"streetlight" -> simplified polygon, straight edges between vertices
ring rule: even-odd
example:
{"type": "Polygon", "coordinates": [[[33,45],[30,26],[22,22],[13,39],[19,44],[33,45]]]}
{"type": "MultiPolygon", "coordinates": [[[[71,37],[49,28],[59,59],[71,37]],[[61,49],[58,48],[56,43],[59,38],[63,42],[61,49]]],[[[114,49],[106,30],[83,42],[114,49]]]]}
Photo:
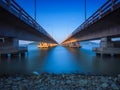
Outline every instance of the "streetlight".
{"type": "Polygon", "coordinates": [[[86,16],[86,0],[84,0],[84,8],[85,20],[85,22],[87,17],[86,16]]]}
{"type": "Polygon", "coordinates": [[[36,0],[34,0],[34,18],[36,22],[36,0]]]}

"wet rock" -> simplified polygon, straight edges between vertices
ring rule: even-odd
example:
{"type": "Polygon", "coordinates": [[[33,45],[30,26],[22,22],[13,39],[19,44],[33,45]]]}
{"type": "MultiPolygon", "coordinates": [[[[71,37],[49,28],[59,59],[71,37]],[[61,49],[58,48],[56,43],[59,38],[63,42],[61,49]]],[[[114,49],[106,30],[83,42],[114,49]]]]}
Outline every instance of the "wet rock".
{"type": "Polygon", "coordinates": [[[35,75],[39,75],[39,73],[35,71],[31,74],[35,75]]]}
{"type": "Polygon", "coordinates": [[[118,74],[118,78],[120,79],[120,74],[118,74]]]}
{"type": "Polygon", "coordinates": [[[65,81],[69,84],[71,83],[71,80],[69,80],[65,81]]]}
{"type": "Polygon", "coordinates": [[[119,90],[120,86],[118,76],[111,77],[109,76],[92,76],[76,74],[62,74],[56,75],[58,74],[53,74],[43,73],[45,74],[35,75],[19,75],[19,74],[14,77],[4,77],[0,78],[0,90],[88,90],[86,89],[93,90],[119,90]]]}
{"type": "Polygon", "coordinates": [[[113,79],[111,78],[113,77],[108,77],[109,80],[113,79]]]}
{"type": "Polygon", "coordinates": [[[104,83],[100,86],[103,88],[107,88],[109,86],[108,83],[104,83]]]}
{"type": "Polygon", "coordinates": [[[53,85],[57,84],[55,82],[55,81],[52,80],[51,83],[53,85]]]}
{"type": "Polygon", "coordinates": [[[18,87],[16,86],[12,86],[12,90],[18,90],[18,87]]]}
{"type": "Polygon", "coordinates": [[[79,84],[84,85],[82,84],[87,84],[87,80],[79,80],[79,84]]]}
{"type": "Polygon", "coordinates": [[[12,84],[12,80],[7,80],[7,82],[6,80],[7,84],[12,84]]]}
{"type": "Polygon", "coordinates": [[[111,89],[119,90],[118,86],[114,83],[112,83],[111,87],[113,88],[111,89]]]}
{"type": "Polygon", "coordinates": [[[26,85],[22,84],[19,85],[19,90],[28,90],[26,85]]]}
{"type": "Polygon", "coordinates": [[[120,79],[116,78],[114,78],[115,83],[118,79],[119,81],[120,79]]]}

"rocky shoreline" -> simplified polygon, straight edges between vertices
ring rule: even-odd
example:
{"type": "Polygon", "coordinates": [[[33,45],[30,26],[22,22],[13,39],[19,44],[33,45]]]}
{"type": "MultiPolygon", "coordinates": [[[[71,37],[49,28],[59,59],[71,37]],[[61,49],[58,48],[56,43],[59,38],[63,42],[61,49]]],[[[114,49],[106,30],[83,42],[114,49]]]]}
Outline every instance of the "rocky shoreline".
{"type": "Polygon", "coordinates": [[[39,75],[33,74],[26,74],[22,75],[18,74],[12,75],[1,75],[0,78],[0,90],[120,90],[120,75],[114,76],[110,76],[94,75],[90,75],[74,74],[52,74],[44,73],[39,75]]]}

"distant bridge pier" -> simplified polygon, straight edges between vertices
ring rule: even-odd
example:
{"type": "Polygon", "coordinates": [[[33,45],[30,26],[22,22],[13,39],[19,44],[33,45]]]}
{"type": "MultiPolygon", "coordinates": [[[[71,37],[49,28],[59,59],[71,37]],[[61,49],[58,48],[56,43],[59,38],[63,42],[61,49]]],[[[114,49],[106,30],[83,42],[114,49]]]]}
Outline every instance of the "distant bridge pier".
{"type": "Polygon", "coordinates": [[[117,43],[113,41],[112,41],[110,37],[105,37],[101,39],[100,46],[99,48],[93,48],[93,51],[96,52],[96,55],[109,56],[114,55],[114,56],[118,55],[116,56],[120,55],[120,42],[118,43],[117,43]]]}
{"type": "Polygon", "coordinates": [[[49,46],[49,44],[45,42],[40,42],[38,46],[38,48],[48,48],[49,46]]]}
{"type": "Polygon", "coordinates": [[[11,37],[0,37],[0,57],[3,58],[8,58],[9,56],[12,57],[17,57],[21,56],[27,52],[27,47],[20,47],[19,44],[19,40],[15,38],[11,37]],[[21,55],[21,53],[22,53],[22,54],[21,55]]]}
{"type": "Polygon", "coordinates": [[[45,42],[40,42],[38,46],[38,48],[47,48],[57,46],[57,44],[45,42]]]}
{"type": "Polygon", "coordinates": [[[80,48],[81,46],[80,47],[80,42],[71,42],[63,44],[63,46],[74,48],[80,48]]]}

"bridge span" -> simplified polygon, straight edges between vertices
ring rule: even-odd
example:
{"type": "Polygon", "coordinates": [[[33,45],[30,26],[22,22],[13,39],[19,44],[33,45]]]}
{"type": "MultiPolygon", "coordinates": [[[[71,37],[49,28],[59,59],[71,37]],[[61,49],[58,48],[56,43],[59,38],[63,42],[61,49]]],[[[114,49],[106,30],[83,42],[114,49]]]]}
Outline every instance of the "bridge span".
{"type": "Polygon", "coordinates": [[[71,46],[78,47],[75,43],[79,43],[81,41],[94,40],[103,38],[102,39],[100,44],[100,48],[98,49],[94,49],[97,53],[110,53],[111,51],[109,50],[108,49],[112,48],[112,49],[115,54],[115,51],[120,54],[120,49],[118,49],[118,48],[114,50],[113,47],[114,47],[113,42],[112,43],[111,38],[118,37],[120,37],[120,0],[107,0],[104,5],[103,5],[92,15],[81,25],[74,31],[73,32],[72,34],[68,36],[68,38],[63,41],[62,44],[63,45],[67,46],[71,46]],[[108,51],[108,52],[107,51],[105,52],[106,48],[108,51]]]}
{"type": "Polygon", "coordinates": [[[17,52],[19,49],[19,40],[23,40],[34,41],[43,42],[51,44],[57,44],[57,42],[46,32],[44,28],[43,28],[22,8],[13,0],[0,0],[0,14],[1,12],[0,17],[0,55],[1,53],[5,54],[3,53],[17,52]]]}

